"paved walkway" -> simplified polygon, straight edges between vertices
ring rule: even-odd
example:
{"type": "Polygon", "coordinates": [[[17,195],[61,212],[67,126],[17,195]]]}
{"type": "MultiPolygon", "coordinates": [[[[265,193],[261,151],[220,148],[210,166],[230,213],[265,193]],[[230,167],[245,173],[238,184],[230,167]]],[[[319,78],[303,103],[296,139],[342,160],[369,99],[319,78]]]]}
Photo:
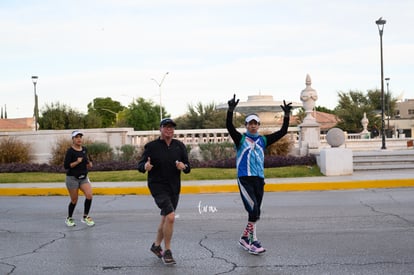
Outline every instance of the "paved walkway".
{"type": "MultiPolygon", "coordinates": [[[[298,178],[267,178],[265,188],[266,192],[299,191],[337,190],[354,189],[381,188],[395,188],[414,187],[414,171],[409,169],[403,169],[399,170],[380,171],[362,172],[354,172],[353,175],[345,176],[300,177],[298,178]]],[[[12,184],[0,184],[0,196],[42,196],[67,195],[67,191],[64,182],[56,183],[34,183],[12,184]]],[[[182,181],[182,194],[188,194],[213,193],[221,193],[238,192],[236,180],[214,180],[192,181],[182,181]]],[[[138,181],[140,182],[93,182],[94,195],[145,195],[149,193],[146,182],[138,181]]]]}

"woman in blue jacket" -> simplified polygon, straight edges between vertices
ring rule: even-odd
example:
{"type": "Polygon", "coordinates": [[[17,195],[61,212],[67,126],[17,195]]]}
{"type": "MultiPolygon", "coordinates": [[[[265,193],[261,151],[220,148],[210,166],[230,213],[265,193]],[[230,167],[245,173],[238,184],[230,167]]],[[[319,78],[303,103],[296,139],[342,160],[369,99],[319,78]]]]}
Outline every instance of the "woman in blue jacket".
{"type": "Polygon", "coordinates": [[[266,147],[279,140],[287,133],[291,108],[291,103],[287,104],[283,101],[284,105],[281,107],[284,112],[284,117],[283,124],[280,130],[267,135],[259,135],[260,119],[256,114],[250,114],[246,116],[245,121],[246,133],[242,134],[235,129],[232,119],[234,110],[239,101],[235,95],[228,102],[228,108],[226,122],[226,127],[235,145],[237,152],[236,156],[237,178],[240,194],[245,208],[248,213],[248,222],[240,238],[239,243],[242,248],[256,255],[264,253],[266,251],[258,240],[256,234],[256,223],[260,218],[261,207],[264,191],[264,151],[266,147]]]}

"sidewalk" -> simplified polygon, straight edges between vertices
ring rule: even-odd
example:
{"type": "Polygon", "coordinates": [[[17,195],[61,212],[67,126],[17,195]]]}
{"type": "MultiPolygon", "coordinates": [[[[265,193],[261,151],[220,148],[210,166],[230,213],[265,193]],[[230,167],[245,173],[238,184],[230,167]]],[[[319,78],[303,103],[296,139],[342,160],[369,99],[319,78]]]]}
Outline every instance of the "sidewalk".
{"type": "MultiPolygon", "coordinates": [[[[360,172],[354,172],[353,175],[345,176],[302,177],[296,178],[270,178],[266,179],[265,191],[270,192],[303,191],[341,190],[348,189],[391,188],[397,188],[414,187],[414,171],[409,169],[403,169],[399,170],[376,171],[360,172]]],[[[0,184],[0,196],[43,196],[68,195],[64,182],[57,183],[33,183],[11,184],[0,184]]],[[[191,181],[182,181],[182,194],[218,193],[239,192],[236,179],[229,180],[213,180],[191,181]]],[[[149,193],[146,182],[141,181],[137,182],[92,182],[94,195],[148,195],[149,193]]]]}

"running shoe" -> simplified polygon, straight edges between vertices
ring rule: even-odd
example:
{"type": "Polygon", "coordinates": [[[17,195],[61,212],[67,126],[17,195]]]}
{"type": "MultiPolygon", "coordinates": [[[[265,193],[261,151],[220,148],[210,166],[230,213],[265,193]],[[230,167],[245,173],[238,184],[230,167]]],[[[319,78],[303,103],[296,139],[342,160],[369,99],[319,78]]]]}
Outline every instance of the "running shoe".
{"type": "Polygon", "coordinates": [[[170,251],[169,249],[165,251],[163,255],[163,260],[164,264],[169,265],[177,264],[176,263],[176,262],[172,256],[172,254],[171,249],[170,251]]]}
{"type": "Polygon", "coordinates": [[[83,217],[81,220],[82,223],[84,223],[89,226],[94,226],[95,223],[94,222],[91,217],[87,216],[88,217],[83,217]]]}
{"type": "Polygon", "coordinates": [[[256,240],[257,241],[253,241],[250,246],[249,253],[256,255],[258,255],[264,253],[266,250],[262,247],[260,242],[256,240]]]}
{"type": "Polygon", "coordinates": [[[77,226],[76,225],[76,223],[75,223],[73,218],[71,217],[67,217],[65,221],[66,225],[69,227],[77,226]]]}
{"type": "Polygon", "coordinates": [[[155,246],[155,243],[153,243],[150,250],[159,258],[161,259],[163,257],[163,253],[162,249],[160,245],[159,246],[155,246]]]}
{"type": "Polygon", "coordinates": [[[249,240],[249,238],[245,236],[242,236],[239,241],[239,244],[244,250],[249,251],[250,247],[249,240]]]}

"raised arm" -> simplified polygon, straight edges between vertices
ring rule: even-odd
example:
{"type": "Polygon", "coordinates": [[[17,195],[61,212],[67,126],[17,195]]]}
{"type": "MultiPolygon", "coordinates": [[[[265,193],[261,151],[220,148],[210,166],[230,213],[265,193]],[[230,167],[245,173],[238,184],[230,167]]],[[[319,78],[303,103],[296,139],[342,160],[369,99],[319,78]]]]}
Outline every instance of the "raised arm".
{"type": "Polygon", "coordinates": [[[267,146],[268,146],[282,138],[285,134],[286,135],[289,125],[290,115],[292,107],[291,105],[292,103],[291,102],[287,104],[286,103],[284,99],[283,101],[283,105],[280,105],[281,108],[284,112],[284,117],[282,126],[280,130],[272,133],[273,134],[267,135],[266,134],[267,142],[267,146]]]}
{"type": "Polygon", "coordinates": [[[241,138],[242,135],[237,131],[233,124],[233,113],[239,101],[239,99],[236,100],[236,95],[234,94],[233,98],[228,101],[228,108],[226,120],[226,127],[232,139],[236,146],[237,147],[239,146],[241,138]]]}

